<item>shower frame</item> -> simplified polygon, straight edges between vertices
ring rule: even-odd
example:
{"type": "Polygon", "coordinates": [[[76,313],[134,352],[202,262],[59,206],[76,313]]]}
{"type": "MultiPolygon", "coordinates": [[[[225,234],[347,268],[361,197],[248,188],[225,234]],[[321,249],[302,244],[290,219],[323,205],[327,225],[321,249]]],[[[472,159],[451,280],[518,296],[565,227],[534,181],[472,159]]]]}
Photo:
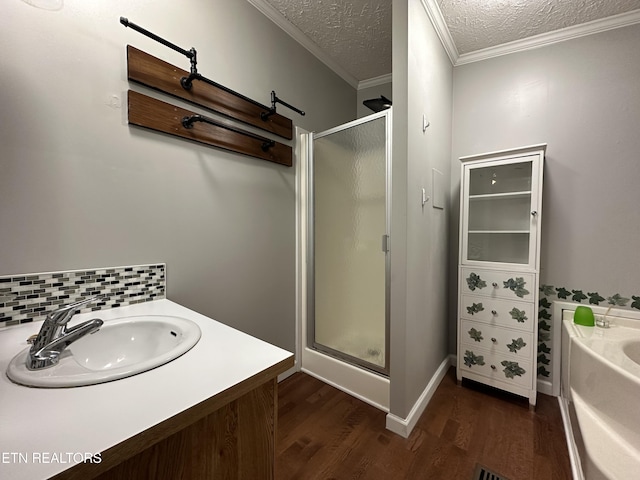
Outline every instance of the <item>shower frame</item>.
{"type": "Polygon", "coordinates": [[[307,256],[306,261],[307,265],[306,292],[307,315],[306,342],[307,347],[345,362],[388,378],[390,367],[390,270],[391,254],[390,250],[391,212],[391,202],[392,146],[391,142],[392,134],[392,108],[385,110],[318,133],[312,132],[308,134],[306,191],[308,195],[306,217],[307,221],[306,250],[307,256]],[[314,182],[314,140],[336,133],[379,119],[385,118],[385,231],[380,240],[381,250],[385,252],[385,272],[384,276],[385,286],[385,322],[384,343],[385,349],[384,366],[380,366],[319,343],[315,341],[315,279],[314,182]]]}

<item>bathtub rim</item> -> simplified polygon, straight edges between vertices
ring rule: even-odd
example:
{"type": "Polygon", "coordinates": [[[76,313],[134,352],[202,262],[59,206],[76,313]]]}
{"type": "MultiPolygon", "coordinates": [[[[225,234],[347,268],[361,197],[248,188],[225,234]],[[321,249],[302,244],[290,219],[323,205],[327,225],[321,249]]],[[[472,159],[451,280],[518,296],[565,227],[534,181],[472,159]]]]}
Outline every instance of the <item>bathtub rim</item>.
{"type": "MultiPolygon", "coordinates": [[[[585,353],[590,356],[595,358],[617,373],[633,382],[640,383],[640,364],[629,358],[628,360],[614,360],[607,354],[595,350],[592,344],[604,342],[615,343],[623,350],[625,346],[632,343],[635,344],[640,341],[640,324],[638,328],[632,327],[621,327],[627,329],[632,329],[636,331],[635,336],[629,339],[603,338],[595,338],[576,336],[574,339],[577,348],[584,349],[585,353]]],[[[565,323],[574,327],[570,320],[563,320],[563,324],[565,323]]],[[[621,352],[620,356],[623,357],[625,354],[621,352]]],[[[581,329],[574,329],[581,333],[581,329]]],[[[582,327],[585,328],[594,328],[592,327],[582,327]]]]}
{"type": "MultiPolygon", "coordinates": [[[[579,303],[567,302],[553,302],[554,333],[557,332],[561,334],[554,336],[554,349],[561,343],[561,361],[556,363],[562,364],[561,382],[561,391],[558,399],[569,453],[573,480],[585,480],[579,450],[573,430],[571,419],[572,399],[568,376],[566,371],[570,355],[571,343],[568,330],[565,334],[565,311],[574,312],[579,303]]],[[[615,321],[614,325],[636,329],[640,329],[640,312],[613,307],[602,307],[594,305],[590,305],[595,315],[606,315],[607,319],[615,321]]],[[[606,363],[622,373],[628,375],[633,375],[604,357],[601,357],[606,363]]],[[[585,340],[584,336],[576,334],[576,340],[585,340]]],[[[582,341],[581,348],[590,349],[582,341]]],[[[579,329],[572,328],[573,332],[580,333],[579,329]]],[[[588,354],[599,355],[589,350],[588,354]]],[[[601,328],[596,326],[591,328],[601,328]]],[[[577,435],[582,435],[579,431],[577,435]]]]}
{"type": "MultiPolygon", "coordinates": [[[[554,356],[554,378],[559,378],[558,387],[558,396],[563,397],[570,398],[570,390],[567,383],[568,377],[565,366],[568,366],[568,358],[570,345],[567,341],[563,326],[565,318],[565,312],[574,312],[576,307],[582,304],[571,302],[553,301],[553,350],[560,353],[554,356]]],[[[629,328],[640,329],[640,311],[627,310],[611,306],[607,307],[595,305],[588,305],[592,309],[596,317],[606,315],[606,319],[610,320],[614,326],[616,325],[629,328]]],[[[601,327],[594,326],[585,328],[601,329],[601,327]]],[[[583,335],[576,335],[581,339],[587,338],[583,335]]],[[[577,332],[580,333],[578,329],[573,329],[577,332]]]]}

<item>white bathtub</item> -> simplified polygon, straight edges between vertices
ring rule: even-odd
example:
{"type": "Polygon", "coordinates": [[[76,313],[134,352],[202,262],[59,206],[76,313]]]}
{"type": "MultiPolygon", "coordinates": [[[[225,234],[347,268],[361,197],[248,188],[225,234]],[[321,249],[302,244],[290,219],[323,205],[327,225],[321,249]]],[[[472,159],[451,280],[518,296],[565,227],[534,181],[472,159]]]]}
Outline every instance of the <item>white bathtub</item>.
{"type": "Polygon", "coordinates": [[[574,324],[572,320],[575,304],[556,302],[554,306],[554,318],[563,318],[562,341],[562,396],[560,400],[575,480],[626,480],[640,478],[640,363],[640,314],[631,311],[591,306],[597,318],[607,312],[606,319],[610,321],[610,328],[586,327],[574,324]]]}

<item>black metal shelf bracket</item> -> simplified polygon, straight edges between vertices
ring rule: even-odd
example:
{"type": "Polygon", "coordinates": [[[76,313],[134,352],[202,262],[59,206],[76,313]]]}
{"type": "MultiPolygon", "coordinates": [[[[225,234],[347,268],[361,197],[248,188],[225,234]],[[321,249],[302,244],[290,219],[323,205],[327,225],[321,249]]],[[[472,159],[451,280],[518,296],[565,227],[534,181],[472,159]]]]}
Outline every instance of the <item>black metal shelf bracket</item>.
{"type": "Polygon", "coordinates": [[[181,84],[185,89],[189,90],[191,86],[192,77],[198,76],[197,67],[197,51],[193,47],[189,50],[184,49],[169,41],[141,27],[124,17],[120,17],[120,23],[126,27],[128,27],[158,42],[187,57],[190,61],[190,73],[189,77],[183,77],[181,80],[181,84]]]}
{"type": "Polygon", "coordinates": [[[261,113],[260,117],[263,121],[267,121],[271,115],[276,114],[276,103],[279,103],[288,108],[304,116],[305,112],[283,101],[277,97],[275,91],[271,91],[271,107],[266,106],[237,92],[209,79],[198,73],[197,68],[197,53],[195,47],[188,50],[184,49],[153,33],[135,24],[124,17],[120,17],[120,23],[162,44],[187,57],[190,61],[190,73],[188,77],[182,77],[180,81],[181,86],[186,90],[190,90],[194,80],[198,80],[223,90],[257,106],[266,111],[261,113]]]}
{"type": "Polygon", "coordinates": [[[230,127],[205,116],[195,114],[197,115],[186,116],[182,118],[181,123],[185,129],[189,129],[193,128],[193,124],[197,122],[201,122],[225,129],[243,135],[262,142],[261,149],[265,152],[269,150],[269,148],[274,147],[276,142],[273,140],[241,130],[230,127]]]}
{"type": "Polygon", "coordinates": [[[305,115],[305,112],[289,104],[278,98],[275,91],[271,91],[271,107],[266,112],[262,112],[260,116],[263,121],[267,121],[270,116],[276,113],[276,103],[279,103],[288,108],[303,116],[305,115]]]}
{"type": "Polygon", "coordinates": [[[188,58],[193,61],[194,67],[196,62],[196,52],[194,48],[186,50],[141,27],[135,24],[124,17],[120,17],[120,23],[126,27],[128,27],[180,53],[188,58]]]}

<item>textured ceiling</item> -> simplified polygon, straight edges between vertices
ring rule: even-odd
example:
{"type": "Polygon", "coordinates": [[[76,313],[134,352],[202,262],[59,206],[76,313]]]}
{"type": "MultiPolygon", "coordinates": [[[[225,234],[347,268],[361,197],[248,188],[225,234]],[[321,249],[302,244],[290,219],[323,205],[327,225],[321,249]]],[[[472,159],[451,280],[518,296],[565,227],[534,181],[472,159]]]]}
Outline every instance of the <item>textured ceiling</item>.
{"type": "Polygon", "coordinates": [[[391,73],[391,0],[267,0],[267,2],[277,10],[308,37],[328,55],[359,81],[391,73]]]}
{"type": "MultiPolygon", "coordinates": [[[[640,0],[421,0],[425,6],[432,5],[431,12],[440,18],[459,55],[466,54],[539,35],[633,11],[640,13],[640,0]]],[[[253,5],[268,4],[280,19],[291,25],[345,72],[350,79],[360,82],[391,74],[391,0],[249,0],[253,5]]]]}
{"type": "Polygon", "coordinates": [[[464,54],[545,33],[601,19],[640,8],[640,0],[438,0],[439,7],[459,54],[464,54]]]}

